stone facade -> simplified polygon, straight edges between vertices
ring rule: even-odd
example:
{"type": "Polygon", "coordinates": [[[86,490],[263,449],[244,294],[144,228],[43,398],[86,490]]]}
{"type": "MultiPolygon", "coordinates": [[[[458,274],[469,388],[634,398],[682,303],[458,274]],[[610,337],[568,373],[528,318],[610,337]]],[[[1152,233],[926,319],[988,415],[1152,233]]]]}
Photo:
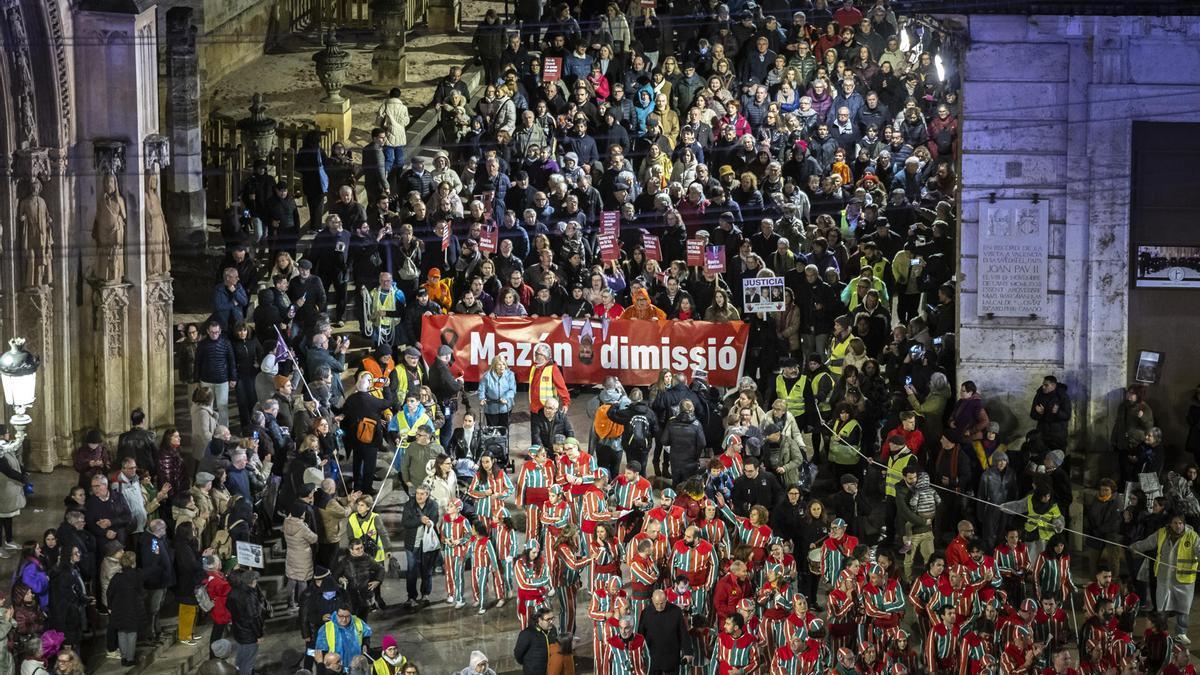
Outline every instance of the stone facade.
{"type": "Polygon", "coordinates": [[[29,470],[46,471],[67,462],[85,430],[97,426],[110,440],[127,428],[130,409],[141,405],[157,428],[174,425],[171,338],[173,292],[170,277],[148,277],[146,262],[145,186],[147,173],[162,168],[162,156],[148,159],[146,148],[165,148],[160,141],[157,12],[152,3],[92,3],[85,0],[6,0],[0,8],[0,224],[0,337],[27,337],[29,350],[43,357],[26,461],[29,470]],[[47,284],[38,276],[31,282],[23,260],[20,227],[11,227],[34,176],[39,177],[53,250],[47,284]],[[106,225],[120,253],[114,265],[93,239],[98,221],[106,225]],[[103,259],[110,274],[96,274],[97,259],[103,259]],[[109,208],[98,218],[98,205],[109,208]]]}
{"type": "Polygon", "coordinates": [[[1193,122],[1200,120],[1200,19],[1172,17],[971,16],[964,64],[960,323],[960,375],[978,381],[992,415],[1002,423],[1011,438],[1031,428],[1029,399],[1045,374],[1056,374],[1068,384],[1075,406],[1072,428],[1075,449],[1107,450],[1111,419],[1130,374],[1128,333],[1131,130],[1134,120],[1193,122]],[[1049,203],[1051,229],[1049,270],[1050,312],[1035,318],[989,318],[976,316],[979,206],[994,193],[997,198],[1031,198],[1034,193],[1049,203]]]}

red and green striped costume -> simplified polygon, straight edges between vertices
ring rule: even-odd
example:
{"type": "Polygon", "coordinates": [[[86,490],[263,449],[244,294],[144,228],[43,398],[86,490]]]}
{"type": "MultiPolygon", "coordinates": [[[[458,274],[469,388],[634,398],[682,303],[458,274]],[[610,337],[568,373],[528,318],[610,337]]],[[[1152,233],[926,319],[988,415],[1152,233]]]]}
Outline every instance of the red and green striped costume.
{"type": "Polygon", "coordinates": [[[1070,555],[1064,552],[1060,557],[1050,557],[1044,552],[1038,556],[1034,569],[1034,578],[1037,589],[1038,597],[1044,597],[1049,594],[1058,599],[1061,604],[1067,600],[1074,589],[1074,585],[1070,570],[1070,555]]]}
{"type": "Polygon", "coordinates": [[[635,554],[629,563],[631,578],[631,613],[636,623],[640,618],[641,614],[658,582],[659,578],[659,568],[654,560],[635,554]]]}
{"type": "Polygon", "coordinates": [[[851,645],[855,638],[856,620],[856,604],[853,596],[848,594],[840,588],[835,588],[828,593],[826,606],[827,614],[827,623],[829,631],[829,637],[833,649],[851,645]]]}
{"type": "Polygon", "coordinates": [[[551,581],[549,573],[549,566],[540,559],[532,563],[523,555],[517,561],[514,567],[514,573],[517,591],[517,611],[523,628],[528,627],[530,617],[533,611],[542,605],[551,586],[551,581]]]}
{"type": "Polygon", "coordinates": [[[555,483],[554,464],[549,461],[540,464],[531,459],[522,464],[517,474],[517,480],[515,493],[517,504],[525,510],[527,518],[526,531],[528,538],[540,540],[543,534],[541,516],[548,499],[548,488],[555,483]]]}
{"type": "Polygon", "coordinates": [[[604,587],[610,578],[620,579],[621,574],[618,544],[616,540],[610,538],[601,542],[594,539],[590,542],[589,551],[592,561],[590,568],[590,575],[589,586],[593,591],[604,587]]]}
{"type": "Polygon", "coordinates": [[[476,499],[476,511],[479,516],[489,520],[493,518],[493,514],[502,510],[507,499],[511,497],[514,491],[512,482],[504,471],[495,472],[483,479],[477,474],[474,478],[467,492],[472,497],[476,499]],[[491,494],[483,494],[489,490],[491,494]]]}
{"type": "Polygon", "coordinates": [[[958,664],[958,675],[977,675],[982,671],[984,657],[988,655],[995,656],[996,647],[991,636],[982,635],[974,631],[967,631],[961,638],[959,649],[958,664]]]}
{"type": "Polygon", "coordinates": [[[647,671],[649,656],[644,637],[636,632],[628,640],[617,634],[607,638],[605,651],[608,656],[608,674],[613,675],[645,675],[647,671]]]}
{"type": "Polygon", "coordinates": [[[787,644],[786,631],[786,619],[793,605],[794,590],[786,579],[780,579],[776,584],[769,581],[761,586],[756,597],[761,612],[764,637],[767,643],[767,653],[771,654],[787,644]]]}
{"type": "Polygon", "coordinates": [[[942,675],[956,671],[961,638],[960,629],[956,626],[947,626],[940,622],[931,628],[926,640],[925,649],[925,665],[927,672],[931,675],[942,675]]]}
{"type": "Polygon", "coordinates": [[[1095,582],[1091,582],[1084,590],[1083,594],[1084,606],[1086,613],[1090,616],[1096,614],[1096,602],[1101,599],[1106,599],[1112,601],[1116,605],[1119,599],[1120,591],[1120,586],[1116,583],[1110,583],[1104,587],[1095,582]]]}
{"type": "Polygon", "coordinates": [[[731,537],[735,545],[740,544],[752,548],[754,552],[751,558],[751,567],[759,568],[766,556],[766,550],[772,535],[771,527],[764,525],[753,526],[749,518],[742,518],[738,516],[727,506],[720,506],[719,511],[730,525],[731,537]]]}
{"type": "MultiPolygon", "coordinates": [[[[589,604],[588,616],[593,621],[593,654],[603,654],[605,642],[619,624],[612,616],[614,612],[618,615],[625,615],[629,610],[629,600],[624,590],[613,591],[609,586],[604,588],[594,589],[589,604]],[[608,625],[611,620],[615,624],[611,629],[608,625]]],[[[607,659],[595,659],[594,668],[596,675],[608,675],[607,659]]]]}
{"type": "Polygon", "coordinates": [[[703,539],[699,539],[695,547],[691,547],[681,540],[675,542],[670,555],[669,568],[671,578],[682,575],[687,577],[692,590],[692,603],[691,614],[703,614],[708,612],[713,588],[716,582],[719,563],[716,550],[711,543],[703,539]]]}
{"type": "Polygon", "coordinates": [[[868,641],[875,645],[878,653],[882,654],[893,637],[898,634],[900,624],[905,612],[905,597],[897,579],[887,579],[882,588],[869,583],[862,588],[862,611],[867,620],[864,626],[865,635],[860,635],[860,641],[868,641]]]}
{"type": "Polygon", "coordinates": [[[771,665],[770,675],[816,675],[821,659],[821,642],[814,639],[806,639],[801,642],[805,645],[803,651],[797,653],[793,651],[789,643],[784,645],[774,652],[774,659],[771,665]]]}
{"type": "Polygon", "coordinates": [[[503,598],[505,594],[503,576],[503,571],[490,538],[486,537],[474,536],[470,542],[470,557],[472,565],[472,587],[476,605],[479,609],[483,609],[486,602],[486,596],[489,585],[497,600],[503,598]]]}
{"type": "Polygon", "coordinates": [[[724,452],[716,457],[724,468],[724,472],[728,474],[735,481],[744,474],[744,466],[743,459],[739,451],[732,454],[728,452],[724,452]]]}
{"type": "Polygon", "coordinates": [[[732,550],[727,525],[719,516],[710,520],[701,520],[696,523],[700,530],[702,537],[714,546],[719,560],[728,560],[732,550]]]}
{"type": "Polygon", "coordinates": [[[845,535],[840,539],[829,537],[824,540],[821,549],[821,576],[828,585],[835,585],[838,577],[858,544],[857,538],[850,535],[845,535]]]}
{"type": "Polygon", "coordinates": [[[798,634],[802,642],[808,640],[811,633],[824,625],[824,621],[811,611],[806,611],[803,616],[796,614],[794,610],[784,619],[785,642],[791,640],[793,636],[798,634]]]}
{"type": "Polygon", "coordinates": [[[514,562],[520,552],[515,531],[498,519],[491,529],[491,539],[502,569],[506,594],[513,591],[516,586],[514,570],[514,562]]]}
{"type": "Polygon", "coordinates": [[[582,582],[582,571],[591,560],[580,555],[567,544],[562,542],[555,549],[555,563],[553,571],[553,585],[558,605],[560,632],[573,634],[575,630],[576,616],[576,602],[577,594],[582,582]]]}
{"type": "Polygon", "coordinates": [[[744,632],[736,637],[727,633],[722,633],[716,638],[712,658],[714,665],[713,675],[729,675],[734,669],[739,669],[744,673],[754,673],[758,666],[758,643],[754,636],[744,632]]]}
{"type": "Polygon", "coordinates": [[[661,525],[660,532],[668,537],[669,542],[673,543],[681,539],[683,531],[686,526],[686,519],[684,509],[678,506],[671,506],[669,510],[659,506],[646,512],[643,527],[643,531],[650,522],[657,522],[661,525]]]}
{"type": "Polygon", "coordinates": [[[908,601],[914,608],[919,635],[923,637],[927,633],[932,622],[929,604],[933,599],[936,593],[938,583],[938,579],[925,572],[917,578],[910,589],[908,595],[908,601]]]}
{"type": "Polygon", "coordinates": [[[968,585],[977,587],[987,585],[1000,587],[1002,580],[999,569],[993,557],[984,555],[979,562],[969,559],[959,566],[959,571],[963,574],[968,585]]]}
{"type": "Polygon", "coordinates": [[[465,590],[465,565],[469,547],[469,542],[472,535],[469,521],[459,514],[453,515],[446,514],[442,516],[440,527],[442,539],[443,566],[445,570],[445,580],[448,599],[453,599],[457,602],[462,601],[465,590]]]}
{"type": "MultiPolygon", "coordinates": [[[[639,476],[632,481],[621,475],[614,480],[611,489],[612,494],[616,497],[617,507],[621,510],[645,509],[652,499],[652,490],[650,482],[644,477],[639,476]],[[640,502],[641,506],[636,505],[640,502]]],[[[621,521],[618,525],[617,532],[619,541],[626,541],[631,525],[626,521],[621,521]]]]}

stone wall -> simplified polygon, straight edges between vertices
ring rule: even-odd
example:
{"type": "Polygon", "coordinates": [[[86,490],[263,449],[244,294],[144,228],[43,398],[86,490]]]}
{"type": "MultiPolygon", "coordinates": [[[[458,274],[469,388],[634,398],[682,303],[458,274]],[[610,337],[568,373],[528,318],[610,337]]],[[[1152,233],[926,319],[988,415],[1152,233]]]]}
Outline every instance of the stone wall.
{"type": "Polygon", "coordinates": [[[179,6],[193,9],[197,35],[202,108],[212,85],[231,72],[262,55],[271,35],[273,17],[276,10],[277,0],[160,0],[157,4],[160,20],[159,33],[166,35],[166,11],[179,6]]]}
{"type": "Polygon", "coordinates": [[[1033,426],[1028,416],[1030,397],[1044,375],[1054,373],[1069,386],[1075,407],[1072,431],[1076,449],[1106,450],[1112,416],[1128,377],[1129,225],[1132,121],[1195,121],[1200,118],[1200,18],[1128,17],[970,16],[969,44],[964,63],[960,325],[960,378],[977,380],[992,413],[1012,438],[1033,426]],[[1050,312],[1035,318],[988,318],[977,316],[977,266],[979,206],[993,192],[997,198],[1029,198],[1035,193],[1049,202],[1051,229],[1049,271],[1050,312]]]}

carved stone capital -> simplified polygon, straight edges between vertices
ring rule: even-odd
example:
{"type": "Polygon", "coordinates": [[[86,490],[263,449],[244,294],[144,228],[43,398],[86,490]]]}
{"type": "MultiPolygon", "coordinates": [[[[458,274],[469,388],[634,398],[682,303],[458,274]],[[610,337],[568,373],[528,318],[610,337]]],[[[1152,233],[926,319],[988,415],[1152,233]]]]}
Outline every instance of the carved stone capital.
{"type": "Polygon", "coordinates": [[[127,314],[131,284],[123,283],[100,283],[94,284],[96,308],[100,325],[98,334],[102,347],[99,353],[103,359],[124,359],[127,314]]]}
{"type": "Polygon", "coordinates": [[[118,175],[124,171],[126,164],[126,142],[120,140],[108,139],[93,141],[95,156],[95,168],[99,174],[118,175]]]}
{"type": "Polygon", "coordinates": [[[14,154],[15,158],[14,167],[14,177],[19,180],[34,179],[46,180],[53,172],[48,148],[40,147],[31,147],[16,150],[14,154]]]}
{"type": "Polygon", "coordinates": [[[173,304],[173,283],[169,277],[161,280],[149,281],[147,285],[146,301],[150,311],[150,329],[153,348],[156,352],[170,354],[173,304]]]}
{"type": "Polygon", "coordinates": [[[159,134],[150,134],[143,140],[145,168],[147,173],[156,173],[171,164],[171,152],[170,141],[166,136],[159,134]]]}

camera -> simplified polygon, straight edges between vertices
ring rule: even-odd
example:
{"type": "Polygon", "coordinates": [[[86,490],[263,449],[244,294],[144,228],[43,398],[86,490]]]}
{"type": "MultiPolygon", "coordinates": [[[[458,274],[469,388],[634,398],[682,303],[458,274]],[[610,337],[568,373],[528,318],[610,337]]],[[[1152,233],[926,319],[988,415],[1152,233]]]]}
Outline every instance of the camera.
{"type": "Polygon", "coordinates": [[[935,337],[932,342],[935,347],[939,347],[943,345],[943,338],[941,337],[935,337]]]}
{"type": "Polygon", "coordinates": [[[910,376],[906,376],[905,379],[905,386],[908,387],[912,387],[913,383],[913,378],[910,376]]]}

